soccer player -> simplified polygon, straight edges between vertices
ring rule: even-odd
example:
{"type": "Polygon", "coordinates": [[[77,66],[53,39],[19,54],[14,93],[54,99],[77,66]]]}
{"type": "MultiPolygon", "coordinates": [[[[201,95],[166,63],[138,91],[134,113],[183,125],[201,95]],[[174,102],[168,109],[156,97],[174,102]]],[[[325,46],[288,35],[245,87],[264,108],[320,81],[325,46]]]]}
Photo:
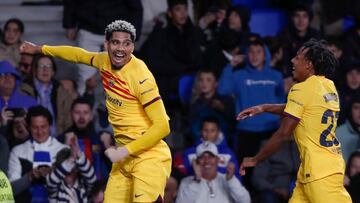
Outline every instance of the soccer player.
{"type": "Polygon", "coordinates": [[[136,34],[134,26],[125,21],[117,20],[107,26],[105,32],[106,39],[104,44],[107,51],[101,53],[89,52],[80,48],[67,46],[38,46],[28,42],[22,44],[21,51],[28,53],[41,53],[64,59],[71,62],[87,64],[96,68],[100,71],[106,96],[106,105],[109,112],[109,121],[113,126],[115,139],[119,148],[108,148],[105,153],[113,163],[112,169],[105,192],[105,202],[153,202],[162,201],[166,181],[171,171],[171,155],[167,144],[162,140],[170,131],[168,118],[154,78],[143,61],[132,55],[136,34]]]}
{"type": "Polygon", "coordinates": [[[324,41],[317,41],[312,39],[304,44],[298,51],[297,54],[291,61],[293,65],[293,77],[298,83],[293,86],[289,92],[288,99],[286,104],[265,104],[256,106],[246,109],[238,114],[237,120],[244,119],[264,112],[268,112],[278,114],[284,114],[280,127],[256,156],[244,158],[240,168],[240,173],[245,176],[245,168],[254,166],[259,162],[278,150],[283,142],[294,134],[296,142],[300,152],[301,164],[298,172],[296,186],[289,203],[304,203],[308,202],[315,203],[351,203],[351,198],[343,186],[345,165],[341,153],[340,144],[336,138],[335,133],[336,124],[339,113],[339,100],[337,91],[332,81],[324,77],[335,68],[337,61],[332,53],[327,49],[324,41]]]}

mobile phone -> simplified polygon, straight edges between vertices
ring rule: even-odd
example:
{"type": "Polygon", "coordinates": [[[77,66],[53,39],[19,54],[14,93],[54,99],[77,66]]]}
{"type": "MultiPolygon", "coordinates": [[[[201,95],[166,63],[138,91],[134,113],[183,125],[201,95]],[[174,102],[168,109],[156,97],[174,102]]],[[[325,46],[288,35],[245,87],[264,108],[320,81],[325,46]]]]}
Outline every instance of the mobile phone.
{"type": "Polygon", "coordinates": [[[23,108],[7,108],[6,111],[11,111],[14,115],[14,117],[22,117],[26,115],[26,110],[23,108]]]}

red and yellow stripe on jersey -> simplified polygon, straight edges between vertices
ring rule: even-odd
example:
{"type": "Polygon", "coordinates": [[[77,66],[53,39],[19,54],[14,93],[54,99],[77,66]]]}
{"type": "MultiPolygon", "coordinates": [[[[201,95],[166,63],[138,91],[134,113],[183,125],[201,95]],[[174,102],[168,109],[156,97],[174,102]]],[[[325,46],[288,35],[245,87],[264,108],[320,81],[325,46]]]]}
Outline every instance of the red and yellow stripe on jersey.
{"type": "Polygon", "coordinates": [[[310,76],[306,81],[294,85],[290,90],[287,103],[285,108],[284,113],[300,121],[295,130],[295,137],[300,153],[301,163],[298,174],[298,181],[302,183],[307,183],[336,173],[340,173],[344,174],[345,166],[341,153],[340,144],[336,138],[335,132],[339,110],[339,100],[337,91],[332,81],[322,76],[310,76]]]}
{"type": "Polygon", "coordinates": [[[158,142],[168,133],[168,125],[164,125],[169,119],[166,113],[154,78],[143,61],[132,55],[131,60],[119,70],[112,69],[111,63],[108,55],[105,51],[100,53],[94,52],[89,52],[80,48],[67,46],[45,46],[41,47],[44,54],[62,58],[72,62],[86,64],[98,68],[102,78],[102,82],[106,95],[106,104],[109,114],[109,120],[113,127],[116,140],[118,144],[126,146],[130,154],[132,154],[155,145],[158,142]]]}

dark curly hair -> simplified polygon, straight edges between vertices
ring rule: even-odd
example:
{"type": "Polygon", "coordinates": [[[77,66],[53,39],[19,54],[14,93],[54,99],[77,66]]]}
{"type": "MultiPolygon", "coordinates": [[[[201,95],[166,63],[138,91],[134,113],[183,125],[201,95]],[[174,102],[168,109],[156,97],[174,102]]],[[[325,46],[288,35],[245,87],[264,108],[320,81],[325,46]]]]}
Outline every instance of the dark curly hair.
{"type": "Polygon", "coordinates": [[[333,53],[327,48],[327,42],[324,40],[317,40],[312,38],[310,40],[303,44],[303,47],[308,50],[305,54],[305,58],[310,61],[313,65],[315,71],[315,75],[322,75],[328,77],[332,75],[335,70],[336,66],[338,65],[338,61],[335,57],[333,53]]]}

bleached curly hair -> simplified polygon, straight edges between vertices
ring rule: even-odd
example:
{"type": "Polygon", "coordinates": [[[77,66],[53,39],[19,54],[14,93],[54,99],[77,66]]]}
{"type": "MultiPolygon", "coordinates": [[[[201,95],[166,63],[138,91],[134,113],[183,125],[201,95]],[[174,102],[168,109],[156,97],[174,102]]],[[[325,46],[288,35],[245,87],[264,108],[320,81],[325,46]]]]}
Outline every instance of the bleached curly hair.
{"type": "Polygon", "coordinates": [[[106,40],[110,40],[111,37],[113,32],[124,32],[129,33],[132,41],[135,41],[136,37],[136,30],[134,26],[130,23],[126,21],[122,20],[117,20],[107,25],[107,26],[105,30],[105,34],[106,40]]]}

